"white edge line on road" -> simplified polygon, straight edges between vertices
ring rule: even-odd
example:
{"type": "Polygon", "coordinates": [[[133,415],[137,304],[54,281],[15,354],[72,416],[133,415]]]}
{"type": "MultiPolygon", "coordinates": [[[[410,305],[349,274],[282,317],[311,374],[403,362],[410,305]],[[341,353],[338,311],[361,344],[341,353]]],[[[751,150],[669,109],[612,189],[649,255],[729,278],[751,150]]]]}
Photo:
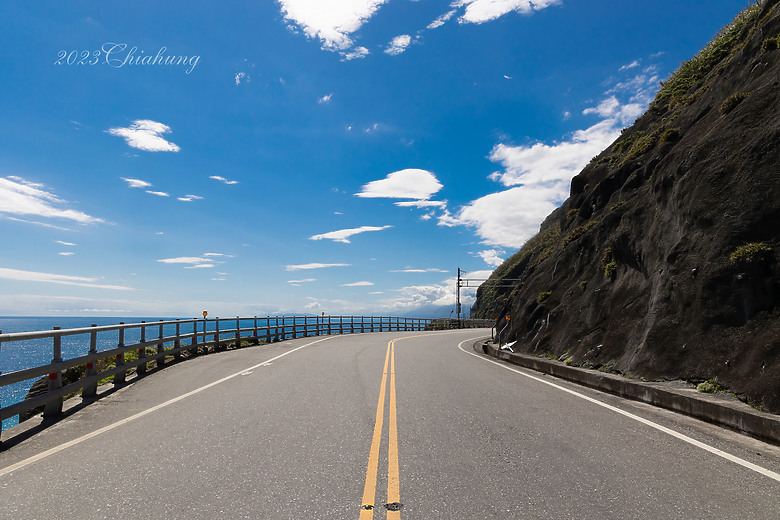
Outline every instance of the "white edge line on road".
{"type": "Polygon", "coordinates": [[[187,398],[238,376],[248,371],[258,368],[304,348],[338,336],[330,336],[325,338],[308,343],[250,367],[245,368],[240,371],[198,388],[121,420],[72,440],[21,461],[0,470],[0,478],[12,472],[90,439],[102,434],[187,398]]]}
{"type": "Polygon", "coordinates": [[[526,373],[503,364],[483,357],[475,353],[463,349],[464,343],[482,338],[475,338],[461,341],[457,347],[463,352],[474,356],[486,362],[493,364],[544,384],[548,385],[612,411],[668,434],[674,437],[749,469],[780,482],[780,474],[759,466],[680,433],[656,423],[579,393],[538,377],[526,373]]]}

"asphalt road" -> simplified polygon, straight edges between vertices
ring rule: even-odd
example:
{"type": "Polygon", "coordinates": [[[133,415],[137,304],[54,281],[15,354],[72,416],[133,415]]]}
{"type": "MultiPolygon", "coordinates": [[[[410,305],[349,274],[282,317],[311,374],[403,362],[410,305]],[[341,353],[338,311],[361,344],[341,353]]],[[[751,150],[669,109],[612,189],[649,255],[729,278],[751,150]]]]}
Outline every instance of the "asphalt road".
{"type": "Polygon", "coordinates": [[[0,452],[0,518],[309,519],[635,519],[780,519],[780,448],[699,421],[491,361],[472,348],[484,330],[425,333],[384,333],[301,339],[201,357],[149,375],[84,408],[35,435],[0,452]]]}

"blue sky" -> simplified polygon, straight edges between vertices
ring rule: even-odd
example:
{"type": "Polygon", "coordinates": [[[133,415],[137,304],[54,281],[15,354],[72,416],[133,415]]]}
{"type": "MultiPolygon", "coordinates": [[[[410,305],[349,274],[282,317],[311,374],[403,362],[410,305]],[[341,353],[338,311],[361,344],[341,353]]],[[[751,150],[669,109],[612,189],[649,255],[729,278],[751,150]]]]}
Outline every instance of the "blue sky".
{"type": "Polygon", "coordinates": [[[536,232],[543,218],[567,197],[570,178],[644,111],[661,81],[696,52],[746,4],[743,0],[625,2],[561,0],[308,0],[193,2],[26,2],[10,0],[0,6],[0,315],[196,316],[205,308],[213,316],[289,313],[426,314],[433,307],[453,306],[456,268],[483,278],[536,232]]]}

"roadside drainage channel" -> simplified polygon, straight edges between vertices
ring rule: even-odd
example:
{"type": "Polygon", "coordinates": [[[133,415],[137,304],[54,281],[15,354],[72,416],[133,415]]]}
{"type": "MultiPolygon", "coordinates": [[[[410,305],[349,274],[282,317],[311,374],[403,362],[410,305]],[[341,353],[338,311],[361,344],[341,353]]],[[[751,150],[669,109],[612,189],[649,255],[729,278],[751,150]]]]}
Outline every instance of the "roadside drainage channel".
{"type": "Polygon", "coordinates": [[[703,395],[689,395],[657,387],[652,384],[629,380],[617,375],[565,365],[561,362],[500,350],[489,342],[483,342],[482,349],[485,354],[522,367],[549,374],[581,385],[667,409],[730,428],[775,444],[780,446],[780,418],[771,414],[750,409],[746,404],[738,402],[733,404],[714,401],[703,395]]]}

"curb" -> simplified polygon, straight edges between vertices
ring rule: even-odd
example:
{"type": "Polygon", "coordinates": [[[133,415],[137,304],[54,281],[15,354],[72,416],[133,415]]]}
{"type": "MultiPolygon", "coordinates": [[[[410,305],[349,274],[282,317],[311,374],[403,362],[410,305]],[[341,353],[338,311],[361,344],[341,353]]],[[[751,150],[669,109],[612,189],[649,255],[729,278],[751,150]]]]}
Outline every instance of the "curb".
{"type": "Polygon", "coordinates": [[[696,395],[687,395],[681,391],[677,391],[661,388],[654,384],[629,380],[617,375],[565,365],[557,361],[499,350],[488,342],[483,342],[482,349],[485,354],[513,364],[545,373],[592,388],[674,411],[713,423],[731,428],[780,446],[780,417],[770,414],[753,410],[743,403],[736,402],[732,403],[721,402],[696,395]]]}

